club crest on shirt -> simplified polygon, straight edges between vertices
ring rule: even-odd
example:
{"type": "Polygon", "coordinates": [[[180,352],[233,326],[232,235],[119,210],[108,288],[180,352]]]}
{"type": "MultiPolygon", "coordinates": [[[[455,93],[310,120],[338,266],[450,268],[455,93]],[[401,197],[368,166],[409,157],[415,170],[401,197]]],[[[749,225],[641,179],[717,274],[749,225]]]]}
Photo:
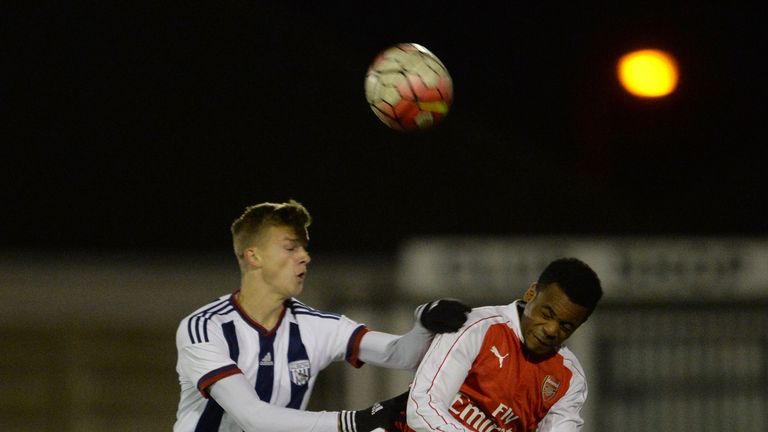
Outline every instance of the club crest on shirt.
{"type": "Polygon", "coordinates": [[[560,382],[554,377],[550,375],[546,375],[543,382],[541,390],[544,401],[548,401],[552,399],[555,395],[560,386],[560,382]]]}
{"type": "Polygon", "coordinates": [[[306,384],[310,377],[310,364],[309,360],[296,360],[298,361],[289,362],[288,365],[290,376],[291,381],[293,384],[301,386],[306,384]]]}

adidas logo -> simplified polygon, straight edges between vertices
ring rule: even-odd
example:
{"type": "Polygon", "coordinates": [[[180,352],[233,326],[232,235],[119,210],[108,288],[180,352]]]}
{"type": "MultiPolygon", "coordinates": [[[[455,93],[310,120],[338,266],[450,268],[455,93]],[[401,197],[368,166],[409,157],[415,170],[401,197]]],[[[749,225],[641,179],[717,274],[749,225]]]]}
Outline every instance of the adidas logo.
{"type": "Polygon", "coordinates": [[[378,402],[371,407],[371,415],[375,415],[377,412],[383,409],[383,406],[378,402]]]}
{"type": "Polygon", "coordinates": [[[274,364],[273,359],[272,361],[272,356],[271,352],[269,352],[259,361],[259,366],[273,366],[274,364]]]}

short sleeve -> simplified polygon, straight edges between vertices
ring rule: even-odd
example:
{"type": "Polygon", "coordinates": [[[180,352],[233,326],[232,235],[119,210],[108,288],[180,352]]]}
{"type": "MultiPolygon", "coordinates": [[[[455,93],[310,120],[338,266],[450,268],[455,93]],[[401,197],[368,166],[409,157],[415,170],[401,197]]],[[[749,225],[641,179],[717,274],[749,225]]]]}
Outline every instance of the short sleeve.
{"type": "Polygon", "coordinates": [[[208,397],[206,389],[211,385],[221,379],[241,372],[230,356],[229,349],[223,334],[221,326],[212,324],[207,327],[208,334],[206,339],[196,339],[188,337],[185,324],[183,322],[178,329],[176,338],[178,355],[177,369],[181,380],[187,381],[196,387],[204,396],[208,397]]]}
{"type": "Polygon", "coordinates": [[[359,358],[360,343],[363,336],[368,330],[365,325],[354,321],[343,315],[331,314],[308,308],[301,306],[294,306],[293,312],[300,328],[302,339],[307,346],[308,351],[312,353],[314,364],[320,371],[333,362],[346,361],[355,367],[360,367],[363,363],[359,358]]]}

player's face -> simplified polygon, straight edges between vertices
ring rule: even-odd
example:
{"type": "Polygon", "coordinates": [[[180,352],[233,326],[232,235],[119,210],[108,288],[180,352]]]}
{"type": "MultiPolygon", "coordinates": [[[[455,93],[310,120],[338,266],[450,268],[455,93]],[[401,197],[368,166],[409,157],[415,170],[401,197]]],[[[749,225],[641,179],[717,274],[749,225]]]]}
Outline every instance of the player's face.
{"type": "Polygon", "coordinates": [[[537,358],[547,357],[555,353],[560,345],[586,320],[589,314],[588,309],[571,301],[558,284],[554,283],[537,290],[537,285],[533,284],[526,293],[525,298],[527,302],[521,318],[521,329],[523,334],[525,346],[528,352],[537,358]]]}
{"type": "Polygon", "coordinates": [[[310,259],[305,243],[294,231],[291,227],[283,226],[272,226],[267,228],[259,242],[258,248],[258,259],[261,269],[261,277],[264,282],[273,289],[274,293],[286,298],[297,296],[301,293],[307,273],[307,269],[310,259]]]}

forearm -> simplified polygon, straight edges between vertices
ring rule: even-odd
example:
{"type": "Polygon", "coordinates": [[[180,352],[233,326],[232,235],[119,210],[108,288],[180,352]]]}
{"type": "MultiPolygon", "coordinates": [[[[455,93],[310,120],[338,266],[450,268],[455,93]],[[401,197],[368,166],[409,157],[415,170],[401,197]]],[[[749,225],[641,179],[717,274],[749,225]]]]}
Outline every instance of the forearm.
{"type": "Polygon", "coordinates": [[[361,340],[359,357],[363,361],[370,364],[389,368],[413,370],[417,368],[433,337],[433,333],[416,323],[410,331],[402,335],[394,335],[386,333],[371,331],[365,334],[361,340]]]}
{"type": "Polygon", "coordinates": [[[433,338],[435,333],[452,333],[457,331],[466,320],[466,315],[472,308],[456,300],[448,299],[442,299],[418,306],[414,313],[415,319],[414,327],[407,333],[401,336],[377,332],[368,332],[361,341],[359,357],[362,361],[376,365],[391,368],[415,370],[426,352],[433,338]]]}
{"type": "Polygon", "coordinates": [[[338,432],[338,412],[312,412],[274,406],[260,400],[247,381],[242,375],[235,375],[223,379],[210,386],[210,395],[228,414],[232,416],[245,432],[256,432],[268,430],[274,432],[338,432]]]}

